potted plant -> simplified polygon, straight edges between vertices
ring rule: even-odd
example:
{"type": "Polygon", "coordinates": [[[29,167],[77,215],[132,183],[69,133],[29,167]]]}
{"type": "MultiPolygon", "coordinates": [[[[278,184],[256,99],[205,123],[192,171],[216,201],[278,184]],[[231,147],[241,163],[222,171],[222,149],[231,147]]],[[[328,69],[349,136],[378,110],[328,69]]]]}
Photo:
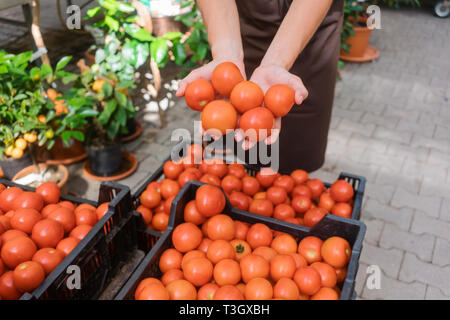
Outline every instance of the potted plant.
{"type": "Polygon", "coordinates": [[[96,56],[96,63],[90,67],[83,65],[81,74],[76,77],[72,83],[72,87],[62,96],[70,109],[69,113],[60,121],[58,130],[67,130],[61,136],[64,141],[73,136],[83,142],[88,155],[89,168],[94,175],[103,177],[112,176],[120,170],[122,162],[121,136],[128,134],[127,121],[135,116],[136,111],[131,101],[130,90],[134,87],[133,76],[133,70],[118,50],[118,41],[113,39],[102,49],[97,50],[96,56]],[[72,128],[71,132],[65,128],[72,128]]]}
{"type": "Polygon", "coordinates": [[[15,55],[0,50],[0,165],[6,178],[11,179],[17,172],[33,163],[31,157],[31,150],[37,145],[51,149],[55,142],[56,137],[53,127],[53,121],[60,116],[53,102],[43,94],[43,89],[58,79],[69,81],[73,75],[62,70],[69,62],[71,57],[66,57],[60,60],[54,70],[49,66],[44,64],[40,67],[30,67],[30,60],[33,52],[26,52],[15,55]]]}

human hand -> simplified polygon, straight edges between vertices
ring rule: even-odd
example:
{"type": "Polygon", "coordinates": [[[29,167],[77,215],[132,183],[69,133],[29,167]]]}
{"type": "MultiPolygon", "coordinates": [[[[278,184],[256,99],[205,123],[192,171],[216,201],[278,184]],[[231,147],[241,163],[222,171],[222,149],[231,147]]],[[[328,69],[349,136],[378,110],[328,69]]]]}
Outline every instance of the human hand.
{"type": "MultiPolygon", "coordinates": [[[[272,86],[278,84],[284,84],[292,88],[295,92],[295,103],[299,105],[307,98],[308,92],[300,78],[279,66],[273,65],[262,65],[255,69],[251,77],[250,81],[254,82],[260,86],[264,93],[272,86]]],[[[268,145],[273,144],[278,139],[281,128],[281,118],[277,117],[275,120],[271,135],[263,141],[268,145]]],[[[253,147],[257,142],[246,140],[242,143],[242,147],[245,151],[253,147]]],[[[235,137],[237,142],[242,141],[245,137],[242,130],[237,130],[235,137]]]]}

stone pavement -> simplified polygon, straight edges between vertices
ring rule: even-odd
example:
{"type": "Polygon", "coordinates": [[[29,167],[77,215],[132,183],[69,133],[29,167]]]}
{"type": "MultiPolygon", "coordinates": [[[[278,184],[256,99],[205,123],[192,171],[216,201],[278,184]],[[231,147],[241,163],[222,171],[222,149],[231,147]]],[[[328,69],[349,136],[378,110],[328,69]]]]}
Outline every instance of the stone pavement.
{"type": "MultiPolygon", "coordinates": [[[[441,20],[432,16],[428,9],[404,9],[400,10],[382,9],[382,30],[374,30],[370,43],[381,51],[380,59],[371,63],[361,64],[346,63],[342,72],[343,81],[338,82],[325,165],[311,176],[334,182],[341,171],[364,175],[368,180],[361,219],[367,224],[367,232],[361,257],[356,288],[359,299],[450,299],[450,54],[450,27],[449,20],[441,20]],[[366,272],[368,265],[377,265],[381,270],[381,289],[369,289],[365,284],[368,276],[366,272]]],[[[128,185],[134,191],[161,163],[169,155],[171,143],[170,139],[173,129],[186,128],[192,131],[192,120],[199,116],[186,108],[182,100],[177,100],[174,106],[167,111],[168,126],[162,130],[153,124],[144,122],[145,130],[141,138],[126,145],[126,149],[133,152],[140,162],[137,172],[128,178],[118,182],[128,185]]],[[[81,171],[81,163],[69,167],[71,175],[70,190],[90,199],[96,199],[99,184],[84,177],[81,171]]],[[[55,20],[54,25],[44,29],[44,35],[61,34],[55,20]]],[[[52,53],[57,57],[65,48],[52,53]]],[[[62,45],[57,41],[51,41],[54,46],[62,45]]],[[[71,45],[78,45],[75,40],[71,45]]]]}

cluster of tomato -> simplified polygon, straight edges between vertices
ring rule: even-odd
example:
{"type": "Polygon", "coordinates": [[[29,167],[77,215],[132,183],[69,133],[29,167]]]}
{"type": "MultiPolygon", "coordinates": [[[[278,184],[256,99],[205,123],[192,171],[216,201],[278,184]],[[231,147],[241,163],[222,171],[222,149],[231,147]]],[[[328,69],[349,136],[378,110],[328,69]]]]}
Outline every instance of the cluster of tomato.
{"type": "Polygon", "coordinates": [[[263,223],[250,224],[236,220],[223,213],[226,202],[223,192],[216,186],[205,184],[197,189],[195,199],[188,202],[184,210],[186,216],[190,217],[189,221],[180,224],[174,228],[171,239],[173,246],[162,253],[159,259],[159,268],[162,274],[160,279],[152,277],[141,280],[135,292],[135,298],[139,300],[167,299],[176,300],[225,300],[288,299],[335,300],[339,299],[339,289],[337,285],[345,280],[346,268],[351,256],[351,248],[347,240],[340,237],[330,237],[324,241],[314,236],[305,237],[299,242],[292,235],[272,230],[263,223]]]}
{"type": "Polygon", "coordinates": [[[55,183],[47,182],[40,185],[35,192],[25,191],[17,187],[6,187],[0,183],[0,299],[12,300],[20,298],[21,294],[25,292],[30,292],[40,285],[44,280],[77,245],[86,235],[102,216],[107,212],[109,203],[104,203],[97,208],[87,203],[77,205],[69,201],[60,201],[60,189],[55,183]]]}
{"type": "Polygon", "coordinates": [[[247,138],[256,141],[264,140],[269,135],[274,123],[274,117],[281,117],[286,115],[293,106],[295,99],[295,93],[293,89],[286,85],[281,84],[275,85],[268,89],[266,93],[254,82],[244,80],[237,66],[230,62],[225,62],[218,65],[214,70],[212,74],[211,82],[203,79],[193,81],[185,89],[185,101],[190,108],[197,111],[201,111],[201,121],[204,130],[216,129],[223,135],[228,130],[232,130],[236,128],[239,113],[241,116],[237,126],[247,133],[247,138]],[[216,99],[216,93],[230,100],[216,99]],[[256,130],[253,132],[247,131],[250,129],[256,130]]]}
{"type": "MultiPolygon", "coordinates": [[[[169,161],[165,162],[163,168],[165,179],[150,183],[140,197],[140,205],[137,209],[142,215],[149,228],[161,231],[165,230],[168,224],[171,204],[176,195],[186,182],[195,180],[222,187],[233,206],[239,209],[300,225],[312,227],[328,213],[347,218],[352,217],[354,189],[348,182],[341,180],[334,182],[330,188],[326,188],[323,182],[319,179],[310,179],[306,171],[299,169],[294,171],[289,175],[282,175],[269,168],[263,168],[255,177],[248,175],[243,165],[235,163],[227,165],[221,158],[203,159],[203,150],[200,145],[194,144],[187,147],[187,155],[179,162],[169,161]]],[[[184,220],[190,221],[189,213],[184,220]]]]}

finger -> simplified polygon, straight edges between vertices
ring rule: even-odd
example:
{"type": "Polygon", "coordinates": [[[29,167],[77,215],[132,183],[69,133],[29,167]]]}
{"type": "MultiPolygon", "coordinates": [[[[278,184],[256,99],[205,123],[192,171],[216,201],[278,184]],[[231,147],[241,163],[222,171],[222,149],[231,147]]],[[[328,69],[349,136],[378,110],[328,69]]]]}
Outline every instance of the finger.
{"type": "Polygon", "coordinates": [[[178,97],[180,97],[184,96],[184,93],[186,88],[188,84],[200,78],[201,78],[200,73],[198,69],[191,71],[186,77],[179,82],[178,89],[176,93],[177,98],[178,97]]]}
{"type": "Polygon", "coordinates": [[[299,76],[292,76],[289,81],[289,85],[294,89],[295,93],[295,100],[296,104],[300,104],[307,98],[308,94],[308,92],[299,76]]]}

